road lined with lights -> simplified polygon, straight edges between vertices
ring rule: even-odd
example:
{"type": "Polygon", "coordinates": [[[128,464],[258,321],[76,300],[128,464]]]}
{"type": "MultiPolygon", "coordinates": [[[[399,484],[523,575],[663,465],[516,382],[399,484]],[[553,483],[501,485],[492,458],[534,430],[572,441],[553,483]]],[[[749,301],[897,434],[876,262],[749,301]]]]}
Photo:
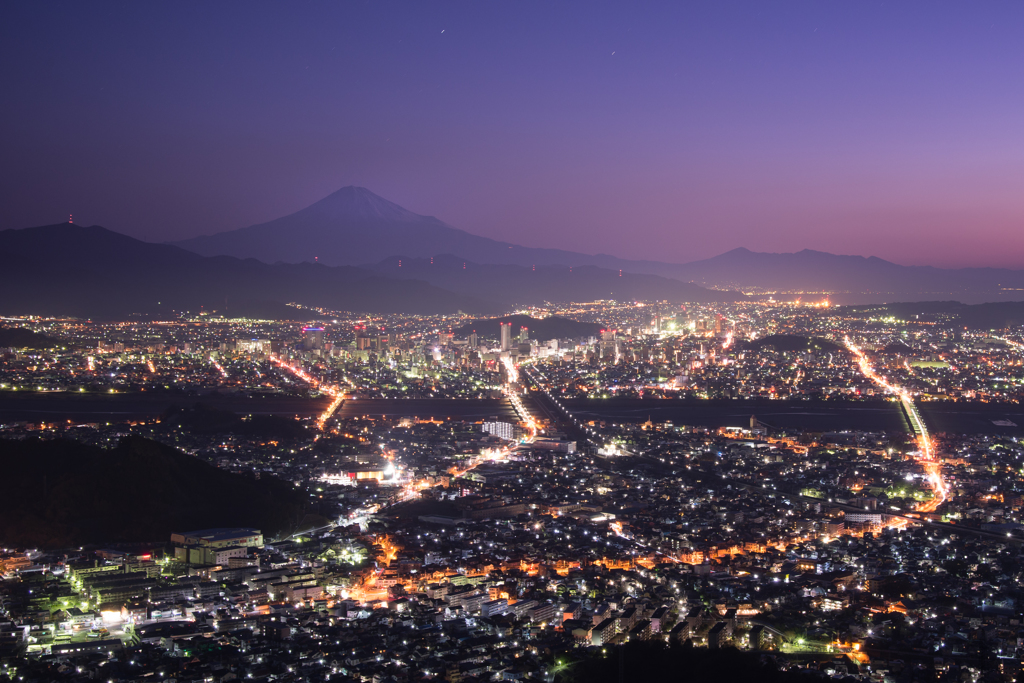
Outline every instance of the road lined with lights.
{"type": "Polygon", "coordinates": [[[209,359],[214,368],[220,373],[223,378],[228,378],[228,374],[221,364],[212,356],[210,356],[209,359]]]}
{"type": "Polygon", "coordinates": [[[917,460],[923,468],[934,493],[932,500],[920,504],[916,509],[921,512],[933,512],[949,497],[949,488],[942,476],[941,465],[934,452],[934,447],[923,420],[909,392],[901,387],[893,384],[876,372],[864,352],[852,343],[848,337],[843,340],[847,347],[855,356],[862,374],[876,384],[899,398],[911,424],[913,430],[917,436],[920,449],[917,460]]]}
{"type": "Polygon", "coordinates": [[[513,406],[521,420],[526,423],[527,427],[530,432],[530,440],[536,438],[538,429],[537,424],[523,403],[514,386],[518,383],[519,373],[518,368],[509,356],[505,356],[502,361],[507,373],[508,380],[503,387],[503,391],[513,406]]]}
{"type": "Polygon", "coordinates": [[[328,420],[346,399],[346,395],[341,391],[340,387],[324,383],[310,375],[301,368],[289,363],[274,355],[270,355],[269,358],[273,364],[291,373],[298,378],[324,393],[334,397],[331,403],[317,418],[316,423],[319,430],[323,431],[328,420]]]}
{"type": "MultiPolygon", "coordinates": [[[[560,412],[567,425],[577,430],[590,446],[597,448],[601,446],[593,437],[597,437],[597,431],[593,428],[586,425],[566,409],[559,399],[552,396],[546,385],[539,380],[528,368],[524,368],[524,373],[556,410],[560,412]]],[[[547,380],[546,376],[539,370],[534,369],[541,378],[547,380]]],[[[543,406],[541,401],[537,401],[538,405],[543,406]]]]}
{"type": "MultiPolygon", "coordinates": [[[[529,440],[536,438],[538,427],[534,419],[526,408],[515,389],[515,385],[518,381],[518,368],[508,356],[501,360],[507,372],[508,381],[503,385],[503,390],[523,423],[525,423],[530,432],[529,440]]],[[[449,470],[449,475],[454,479],[458,479],[485,462],[505,462],[509,457],[512,451],[506,446],[501,448],[489,450],[470,460],[467,466],[461,469],[455,468],[449,470]]],[[[417,497],[421,491],[434,485],[424,481],[411,482],[404,487],[398,501],[404,502],[417,497]]]]}

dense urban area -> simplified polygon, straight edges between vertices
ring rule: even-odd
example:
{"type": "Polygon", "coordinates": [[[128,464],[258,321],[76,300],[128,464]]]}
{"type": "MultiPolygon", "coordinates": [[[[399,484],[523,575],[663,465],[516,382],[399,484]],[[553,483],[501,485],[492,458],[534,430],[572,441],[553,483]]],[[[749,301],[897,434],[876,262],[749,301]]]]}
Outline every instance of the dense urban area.
{"type": "Polygon", "coordinates": [[[454,316],[364,315],[295,307],[297,322],[225,319],[205,315],[158,322],[7,318],[0,330],[0,436],[7,452],[38,454],[37,466],[111,453],[179,458],[148,481],[86,469],[69,485],[55,465],[33,482],[3,483],[2,516],[32,524],[0,523],[0,680],[21,681],[547,681],[586,680],[603,668],[612,681],[644,666],[636,654],[660,645],[682,661],[729,648],[779,676],[887,681],[1005,681],[1019,677],[1024,650],[1021,604],[1024,479],[1024,329],[968,330],[943,314],[901,316],[888,309],[771,302],[687,305],[601,301],[526,310],[496,321],[454,316]],[[186,528],[160,526],[177,521],[137,520],[147,537],[123,538],[116,520],[143,514],[129,501],[198,485],[182,462],[225,476],[205,497],[226,503],[186,528]],[[296,512],[277,518],[269,503],[250,513],[228,493],[244,485],[289,503],[296,512]],[[65,487],[90,489],[73,504],[54,500],[65,487]]]}

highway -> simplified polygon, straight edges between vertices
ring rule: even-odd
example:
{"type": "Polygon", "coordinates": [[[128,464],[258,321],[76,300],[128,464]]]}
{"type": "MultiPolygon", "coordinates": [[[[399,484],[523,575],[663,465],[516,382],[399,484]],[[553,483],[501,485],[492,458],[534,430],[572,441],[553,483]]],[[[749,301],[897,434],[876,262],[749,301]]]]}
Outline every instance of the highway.
{"type": "Polygon", "coordinates": [[[530,368],[522,368],[524,377],[539,390],[534,397],[534,402],[540,411],[545,413],[552,424],[563,428],[565,432],[569,437],[581,442],[580,446],[589,446],[595,450],[602,445],[592,438],[597,436],[596,430],[587,427],[570,413],[560,402],[549,394],[544,385],[534,373],[543,374],[530,368]]]}
{"type": "Polygon", "coordinates": [[[289,372],[298,378],[334,398],[333,402],[317,417],[317,426],[319,430],[323,431],[327,421],[341,405],[347,397],[340,387],[323,383],[311,376],[298,366],[289,363],[274,355],[268,356],[272,363],[289,372]]]}
{"type": "Polygon", "coordinates": [[[933,512],[949,498],[949,487],[942,476],[941,463],[937,458],[926,426],[909,392],[901,387],[894,385],[875,371],[866,355],[846,337],[844,341],[846,346],[855,356],[862,374],[887,392],[897,396],[900,400],[919,443],[920,449],[916,458],[923,468],[934,493],[932,500],[920,504],[916,510],[923,512],[933,512]]]}
{"type": "Polygon", "coordinates": [[[538,429],[534,419],[523,403],[517,391],[519,376],[518,368],[512,360],[507,356],[502,359],[506,372],[507,380],[503,387],[503,391],[517,413],[521,421],[526,423],[527,427],[530,432],[530,440],[536,438],[538,429]]]}

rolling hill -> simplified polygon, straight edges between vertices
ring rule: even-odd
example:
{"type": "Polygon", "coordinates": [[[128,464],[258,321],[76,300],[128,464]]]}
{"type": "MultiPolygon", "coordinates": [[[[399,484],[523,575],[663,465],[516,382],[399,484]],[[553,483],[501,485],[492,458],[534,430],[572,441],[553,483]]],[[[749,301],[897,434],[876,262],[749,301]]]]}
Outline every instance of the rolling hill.
{"type": "Polygon", "coordinates": [[[268,478],[257,480],[227,472],[163,444],[136,437],[123,439],[116,448],[105,449],[73,441],[0,441],[0,461],[6,476],[0,478],[0,542],[8,546],[56,548],[98,543],[168,540],[171,533],[193,528],[230,527],[256,527],[270,536],[298,525],[307,513],[308,497],[280,479],[268,478]]]}
{"type": "Polygon", "coordinates": [[[204,257],[173,245],[148,243],[96,226],[86,227],[70,224],[0,231],[0,314],[66,315],[102,319],[125,319],[132,316],[174,317],[178,312],[217,312],[226,316],[278,319],[307,319],[317,313],[288,306],[291,302],[309,308],[380,313],[498,313],[520,304],[542,304],[547,301],[588,301],[596,299],[695,301],[730,300],[735,296],[656,276],[634,274],[593,267],[523,266],[483,266],[451,256],[417,260],[392,258],[371,267],[329,266],[317,263],[270,263],[227,256],[204,257]]]}
{"type": "Polygon", "coordinates": [[[775,334],[753,340],[737,340],[737,347],[746,349],[759,350],[770,347],[776,351],[803,353],[807,352],[820,353],[849,353],[844,347],[829,340],[818,337],[813,337],[791,334],[775,334]]]}
{"type": "Polygon", "coordinates": [[[655,275],[628,272],[592,266],[543,265],[523,266],[504,264],[481,264],[449,254],[428,258],[392,257],[367,268],[379,274],[394,278],[407,277],[427,282],[447,290],[475,295],[510,308],[517,304],[541,305],[545,302],[576,302],[610,299],[625,301],[714,302],[742,300],[744,296],[735,292],[710,290],[693,284],[655,275]]]}
{"type": "Polygon", "coordinates": [[[45,349],[57,347],[64,345],[63,341],[33,331],[25,328],[0,328],[0,348],[14,348],[45,349]]]}
{"type": "Polygon", "coordinates": [[[521,327],[527,327],[531,339],[546,341],[550,339],[567,339],[597,336],[602,328],[599,324],[573,321],[569,319],[555,316],[544,318],[534,318],[523,314],[496,318],[474,320],[453,331],[457,337],[466,337],[474,332],[482,339],[500,339],[500,323],[511,324],[513,336],[518,336],[521,327]]]}
{"type": "Polygon", "coordinates": [[[906,320],[914,320],[954,329],[1001,330],[1005,328],[1024,325],[1024,302],[994,302],[970,305],[955,301],[924,301],[922,302],[905,302],[881,305],[861,306],[849,306],[843,308],[851,315],[870,317],[889,315],[906,320]]]}
{"type": "Polygon", "coordinates": [[[253,259],[244,260],[226,256],[204,257],[171,245],[147,243],[97,226],[86,227],[70,224],[55,225],[0,232],[0,313],[9,315],[24,314],[63,315],[121,320],[133,315],[169,317],[180,311],[216,311],[235,317],[256,317],[278,319],[309,318],[310,312],[299,313],[287,303],[337,310],[418,313],[453,313],[460,310],[485,313],[500,310],[493,304],[472,296],[462,296],[421,281],[393,278],[351,266],[331,267],[306,263],[269,265],[253,259]]]}
{"type": "Polygon", "coordinates": [[[739,248],[709,259],[682,264],[673,270],[676,277],[705,286],[743,290],[754,289],[789,297],[802,295],[805,300],[820,299],[828,292],[833,303],[880,303],[896,301],[955,300],[968,303],[1024,300],[1024,270],[985,268],[946,269],[927,266],[904,266],[875,257],[840,255],[806,249],[795,253],[761,253],[739,248]]]}

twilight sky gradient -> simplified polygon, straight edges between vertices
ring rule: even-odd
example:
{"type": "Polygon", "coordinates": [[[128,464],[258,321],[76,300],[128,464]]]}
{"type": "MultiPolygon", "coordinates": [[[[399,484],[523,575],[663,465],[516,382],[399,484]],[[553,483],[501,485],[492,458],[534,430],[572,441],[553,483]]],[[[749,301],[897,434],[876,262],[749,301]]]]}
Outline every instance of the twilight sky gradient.
{"type": "Polygon", "coordinates": [[[43,2],[0,4],[0,229],[66,221],[101,225],[148,240],[171,240],[263,222],[303,207],[346,184],[362,185],[391,200],[469,231],[522,244],[681,262],[707,257],[741,245],[761,252],[812,249],[882,257],[905,264],[1024,266],[1024,2],[697,2],[633,3],[481,1],[465,2],[43,2]]]}

